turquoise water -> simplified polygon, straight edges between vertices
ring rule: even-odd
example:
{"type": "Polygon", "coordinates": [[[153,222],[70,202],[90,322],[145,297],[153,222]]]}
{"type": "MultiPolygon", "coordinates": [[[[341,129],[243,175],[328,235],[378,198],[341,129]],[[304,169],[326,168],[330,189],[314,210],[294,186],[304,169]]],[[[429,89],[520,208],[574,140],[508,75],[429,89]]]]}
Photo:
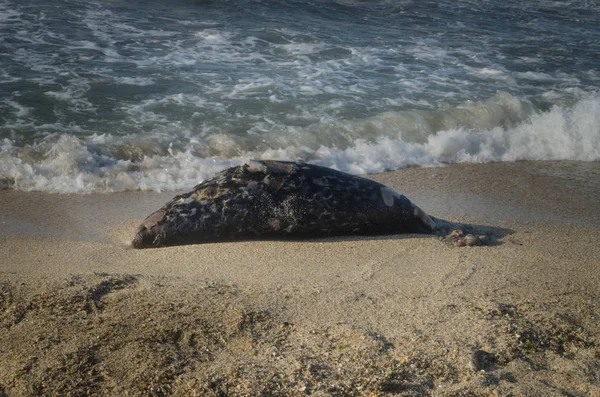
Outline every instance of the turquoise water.
{"type": "Polygon", "coordinates": [[[253,158],[304,160],[354,173],[372,173],[412,166],[428,166],[449,163],[530,160],[600,160],[600,5],[594,1],[506,1],[501,3],[466,1],[171,1],[0,1],[0,185],[16,189],[70,192],[114,191],[143,189],[166,190],[190,187],[223,168],[253,158]]]}

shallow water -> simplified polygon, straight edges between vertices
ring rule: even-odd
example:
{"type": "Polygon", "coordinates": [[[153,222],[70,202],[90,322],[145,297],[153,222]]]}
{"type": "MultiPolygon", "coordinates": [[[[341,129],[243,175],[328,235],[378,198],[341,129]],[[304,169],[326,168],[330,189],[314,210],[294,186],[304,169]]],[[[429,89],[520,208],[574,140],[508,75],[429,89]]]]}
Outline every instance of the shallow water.
{"type": "Polygon", "coordinates": [[[600,6],[591,1],[488,2],[336,1],[178,1],[166,3],[157,1],[0,1],[0,185],[17,189],[68,192],[114,191],[143,189],[168,190],[190,187],[223,168],[253,158],[304,160],[354,173],[372,173],[412,166],[428,166],[449,163],[530,160],[600,160],[600,28],[600,6]]]}

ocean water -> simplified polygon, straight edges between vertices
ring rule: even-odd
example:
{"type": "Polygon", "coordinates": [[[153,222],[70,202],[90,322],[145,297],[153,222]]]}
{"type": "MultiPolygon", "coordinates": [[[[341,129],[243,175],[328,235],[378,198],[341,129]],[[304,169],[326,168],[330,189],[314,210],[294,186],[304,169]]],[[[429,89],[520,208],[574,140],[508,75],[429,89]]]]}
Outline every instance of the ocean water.
{"type": "Polygon", "coordinates": [[[565,160],[600,161],[600,3],[595,0],[533,1],[413,0],[272,0],[266,1],[147,0],[0,0],[0,187],[55,192],[104,192],[130,190],[169,190],[189,188],[224,168],[252,158],[302,160],[353,173],[372,173],[415,166],[436,166],[450,163],[531,160],[565,160]]]}

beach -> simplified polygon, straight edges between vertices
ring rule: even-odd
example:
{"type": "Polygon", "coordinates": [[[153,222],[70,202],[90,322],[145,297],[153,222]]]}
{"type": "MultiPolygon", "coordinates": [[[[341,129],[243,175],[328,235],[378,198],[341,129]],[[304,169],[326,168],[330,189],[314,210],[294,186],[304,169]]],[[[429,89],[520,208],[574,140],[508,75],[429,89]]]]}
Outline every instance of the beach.
{"type": "Polygon", "coordinates": [[[352,236],[305,240],[244,241],[134,250],[129,244],[139,223],[178,192],[138,192],[70,194],[0,190],[0,396],[72,395],[237,396],[257,395],[372,396],[589,396],[600,395],[600,181],[600,163],[572,161],[508,162],[405,169],[366,176],[396,189],[436,218],[469,224],[489,238],[487,246],[456,247],[433,235],[352,236]]]}
{"type": "MultiPolygon", "coordinates": [[[[262,1],[142,1],[0,0],[0,396],[541,396],[600,396],[600,75],[600,9],[594,1],[415,2],[335,0],[262,1]],[[355,235],[324,238],[235,241],[135,250],[131,243],[141,222],[171,199],[224,170],[254,159],[303,162],[373,179],[397,191],[446,226],[436,234],[355,235]]],[[[279,215],[268,224],[274,229],[282,228],[279,215]]],[[[380,197],[389,205],[388,190],[380,197]]]]}

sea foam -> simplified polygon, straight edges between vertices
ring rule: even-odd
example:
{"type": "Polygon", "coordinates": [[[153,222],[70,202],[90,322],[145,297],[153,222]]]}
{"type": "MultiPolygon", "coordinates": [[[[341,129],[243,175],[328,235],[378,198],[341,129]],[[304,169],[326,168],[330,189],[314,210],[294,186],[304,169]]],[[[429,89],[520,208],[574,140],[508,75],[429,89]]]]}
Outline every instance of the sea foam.
{"type": "Polygon", "coordinates": [[[31,145],[17,146],[9,138],[0,142],[0,184],[17,189],[70,193],[107,192],[130,190],[168,190],[187,189],[227,167],[239,164],[252,158],[305,161],[356,174],[368,174],[415,166],[435,166],[463,162],[476,163],[525,160],[567,160],[600,161],[600,96],[590,95],[569,106],[555,106],[544,112],[538,111],[529,103],[503,93],[488,101],[432,112],[388,112],[363,120],[319,123],[279,135],[278,139],[267,140],[258,133],[241,141],[235,135],[209,134],[205,138],[194,137],[175,145],[166,140],[132,136],[126,137],[104,134],[80,138],[68,133],[55,132],[31,145]]]}

